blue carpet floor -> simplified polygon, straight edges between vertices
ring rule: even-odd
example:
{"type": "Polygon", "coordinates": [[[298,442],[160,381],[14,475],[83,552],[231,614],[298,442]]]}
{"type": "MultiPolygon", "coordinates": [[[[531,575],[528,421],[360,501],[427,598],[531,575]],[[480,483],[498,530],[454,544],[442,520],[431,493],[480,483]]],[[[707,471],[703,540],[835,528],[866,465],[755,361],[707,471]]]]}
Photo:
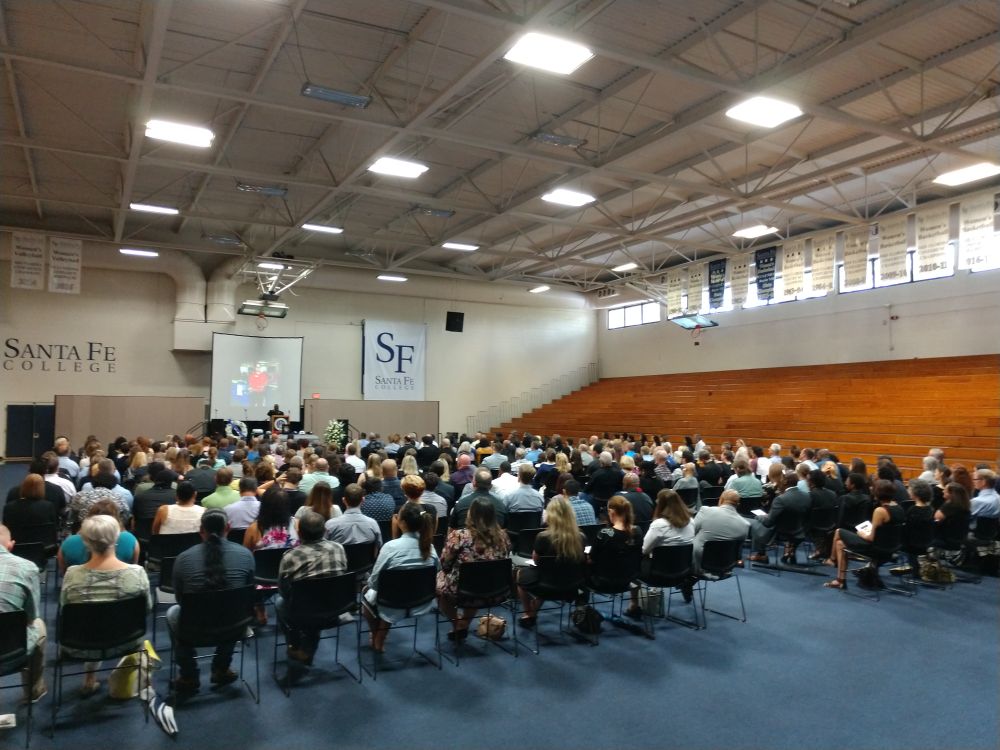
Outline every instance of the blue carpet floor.
{"type": "MultiPolygon", "coordinates": [[[[273,628],[260,631],[263,697],[259,707],[237,687],[202,692],[176,710],[181,733],[173,742],[153,724],[144,727],[136,701],[123,705],[102,697],[83,700],[68,692],[54,741],[39,731],[31,747],[118,747],[305,748],[325,745],[348,748],[727,748],[989,749],[999,747],[998,605],[1000,586],[995,578],[942,591],[924,589],[913,599],[887,595],[878,604],[821,588],[822,579],[789,573],[776,577],[749,571],[740,574],[749,618],[746,624],[709,614],[709,629],[694,631],[661,621],[655,642],[607,625],[597,648],[571,640],[544,642],[538,657],[523,649],[517,660],[495,648],[473,652],[457,667],[446,662],[441,672],[418,660],[390,669],[360,685],[333,670],[333,642],[323,641],[312,674],[286,698],[269,678],[273,628]]],[[[739,607],[732,581],[710,588],[710,604],[723,609],[739,607]]],[[[23,708],[17,730],[0,730],[0,747],[23,745],[23,708]]],[[[0,467],[0,493],[20,479],[24,467],[0,467]]],[[[406,634],[391,633],[387,655],[406,651],[406,634]]],[[[353,629],[345,629],[341,658],[354,658],[353,629]]],[[[11,711],[17,690],[0,693],[0,714],[11,711]]],[[[541,632],[556,635],[555,615],[540,618],[541,632]]],[[[40,702],[40,728],[48,729],[49,698],[40,702]]],[[[432,633],[429,617],[420,641],[429,650],[432,633]]],[[[157,675],[157,689],[166,692],[166,674],[157,675]]],[[[50,598],[49,621],[55,616],[54,600],[50,598]]]]}

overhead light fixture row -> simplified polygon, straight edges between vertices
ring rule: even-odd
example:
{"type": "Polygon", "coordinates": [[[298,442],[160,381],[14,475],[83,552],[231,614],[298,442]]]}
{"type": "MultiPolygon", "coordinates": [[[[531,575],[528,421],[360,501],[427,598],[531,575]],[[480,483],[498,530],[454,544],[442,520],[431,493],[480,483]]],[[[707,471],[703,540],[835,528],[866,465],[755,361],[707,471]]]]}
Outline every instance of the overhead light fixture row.
{"type": "Polygon", "coordinates": [[[405,282],[408,280],[405,276],[390,274],[381,274],[377,276],[377,280],[392,282],[405,282]]]}
{"type": "Polygon", "coordinates": [[[301,228],[308,231],[332,234],[340,234],[344,232],[344,229],[340,227],[328,225],[324,225],[309,223],[304,223],[301,228]]]}
{"type": "Polygon", "coordinates": [[[949,186],[956,186],[984,179],[1000,174],[1000,165],[995,164],[988,162],[982,162],[977,164],[943,173],[933,180],[934,183],[949,186]]]}
{"type": "Polygon", "coordinates": [[[740,229],[733,233],[733,237],[748,239],[755,239],[770,234],[776,233],[779,231],[776,227],[759,224],[740,229]]]}
{"type": "Polygon", "coordinates": [[[636,269],[638,266],[638,264],[634,262],[628,262],[610,269],[614,272],[619,273],[630,271],[636,269]]]}
{"type": "Polygon", "coordinates": [[[592,203],[596,200],[595,196],[563,188],[558,188],[542,196],[542,200],[552,203],[574,207],[580,207],[592,203]]]}
{"type": "Polygon", "coordinates": [[[174,207],[163,206],[133,202],[134,203],[130,203],[130,209],[137,211],[151,213],[169,215],[177,215],[180,211],[174,207]]]}
{"type": "Polygon", "coordinates": [[[367,108],[373,99],[369,96],[365,96],[326,87],[306,81],[301,88],[301,95],[323,101],[329,102],[360,109],[367,108]]]}
{"type": "Polygon", "coordinates": [[[214,133],[206,128],[169,121],[156,119],[151,119],[146,124],[145,136],[154,139],[202,148],[210,147],[214,139],[214,133]]]}
{"type": "Polygon", "coordinates": [[[143,257],[158,257],[159,253],[156,251],[144,249],[132,248],[120,248],[119,252],[124,255],[143,257]]]}
{"type": "Polygon", "coordinates": [[[446,242],[442,244],[442,248],[466,252],[471,252],[480,249],[478,245],[454,242],[446,242]]]}
{"type": "Polygon", "coordinates": [[[529,32],[520,37],[513,47],[504,55],[504,59],[546,71],[565,75],[573,72],[594,56],[593,52],[584,45],[554,36],[536,32],[529,32]]]}
{"type": "Polygon", "coordinates": [[[417,162],[389,157],[381,157],[372,164],[368,169],[369,171],[380,174],[409,178],[414,178],[418,177],[428,170],[428,166],[417,162]]]}
{"type": "Polygon", "coordinates": [[[772,128],[803,115],[802,110],[794,104],[763,96],[755,96],[725,111],[727,116],[734,119],[761,127],[772,128]]]}
{"type": "Polygon", "coordinates": [[[536,294],[543,293],[550,290],[550,287],[546,285],[541,285],[533,288],[529,290],[528,289],[529,293],[536,294]]]}

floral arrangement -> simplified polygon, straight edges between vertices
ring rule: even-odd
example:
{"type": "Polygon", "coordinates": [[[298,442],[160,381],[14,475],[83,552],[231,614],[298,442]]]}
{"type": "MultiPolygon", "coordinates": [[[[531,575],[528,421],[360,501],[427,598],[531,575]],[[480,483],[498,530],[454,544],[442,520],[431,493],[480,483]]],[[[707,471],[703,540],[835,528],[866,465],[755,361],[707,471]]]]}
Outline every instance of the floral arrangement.
{"type": "Polygon", "coordinates": [[[246,439],[249,433],[248,432],[247,426],[244,422],[231,419],[226,422],[225,432],[228,437],[239,439],[246,439]]]}
{"type": "Polygon", "coordinates": [[[324,434],[324,440],[329,445],[335,445],[339,448],[344,447],[347,437],[343,422],[335,420],[330,420],[327,425],[324,434]]]}

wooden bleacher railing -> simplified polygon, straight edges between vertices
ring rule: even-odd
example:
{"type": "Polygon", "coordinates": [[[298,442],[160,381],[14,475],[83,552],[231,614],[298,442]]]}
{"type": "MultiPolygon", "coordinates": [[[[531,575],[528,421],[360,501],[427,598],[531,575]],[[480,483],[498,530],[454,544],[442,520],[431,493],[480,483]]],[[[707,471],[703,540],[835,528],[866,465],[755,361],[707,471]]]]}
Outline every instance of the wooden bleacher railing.
{"type": "Polygon", "coordinates": [[[698,433],[717,452],[723,442],[743,438],[749,445],[782,444],[785,454],[790,446],[828,448],[844,462],[858,456],[873,467],[878,455],[891,455],[906,476],[917,475],[929,447],[944,448],[947,464],[997,463],[1000,458],[1000,355],[972,356],[613,378],[605,379],[499,426],[496,430],[579,438],[602,433],[658,434],[678,445],[684,436],[698,433]]]}

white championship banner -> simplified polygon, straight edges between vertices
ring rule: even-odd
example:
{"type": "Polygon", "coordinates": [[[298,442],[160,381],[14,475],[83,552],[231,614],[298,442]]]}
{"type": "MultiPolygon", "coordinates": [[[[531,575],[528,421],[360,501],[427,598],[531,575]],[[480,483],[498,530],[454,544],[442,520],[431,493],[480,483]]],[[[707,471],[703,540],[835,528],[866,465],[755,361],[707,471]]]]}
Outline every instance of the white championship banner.
{"type": "Polygon", "coordinates": [[[812,240],[811,284],[813,292],[831,292],[834,288],[835,256],[836,252],[836,236],[832,234],[812,240]]]}
{"type": "Polygon", "coordinates": [[[373,320],[364,320],[363,325],[363,362],[362,391],[365,400],[425,400],[426,325],[422,324],[373,320]]]}
{"type": "Polygon", "coordinates": [[[10,284],[12,288],[39,290],[44,289],[44,263],[45,235],[33,233],[22,233],[16,232],[12,234],[11,249],[11,273],[10,284]]]}

